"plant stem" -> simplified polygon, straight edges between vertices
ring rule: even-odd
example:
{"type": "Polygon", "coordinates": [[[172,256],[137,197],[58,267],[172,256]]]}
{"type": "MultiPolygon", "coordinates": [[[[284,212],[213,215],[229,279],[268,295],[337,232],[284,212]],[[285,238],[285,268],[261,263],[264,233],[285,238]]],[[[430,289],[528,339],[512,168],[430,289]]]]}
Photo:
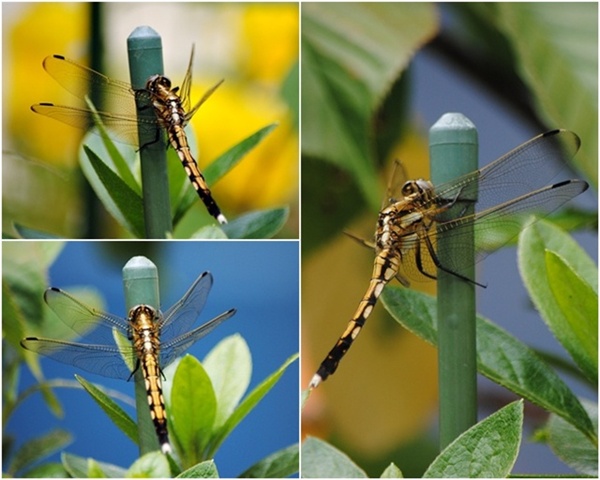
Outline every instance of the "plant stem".
{"type": "MultiPolygon", "coordinates": [[[[475,285],[438,268],[438,292],[437,301],[438,323],[438,349],[440,412],[440,449],[445,447],[477,421],[477,377],[475,316],[476,312],[475,295],[475,285]]],[[[435,186],[451,180],[477,169],[478,164],[477,151],[478,147],[477,132],[473,124],[461,114],[450,113],[442,116],[430,130],[430,148],[431,178],[435,186]]],[[[441,265],[454,265],[466,278],[474,279],[474,235],[472,230],[470,239],[463,235],[459,244],[440,235],[437,241],[437,254],[441,265]]],[[[474,197],[473,202],[461,203],[459,210],[463,216],[474,212],[474,197]]]]}
{"type": "MultiPolygon", "coordinates": [[[[160,304],[158,282],[158,274],[156,266],[148,259],[142,256],[131,257],[123,268],[123,280],[127,312],[134,306],[144,304],[158,309],[160,304]]],[[[151,419],[144,379],[141,368],[138,368],[134,376],[135,380],[136,406],[138,421],[140,455],[159,449],[154,424],[151,419]]]]}
{"type": "MultiPolygon", "coordinates": [[[[163,133],[156,128],[138,128],[141,164],[143,201],[146,233],[146,238],[165,238],[172,230],[172,226],[167,169],[166,145],[163,133]]],[[[127,39],[131,83],[135,91],[145,89],[146,83],[149,77],[156,74],[162,75],[164,71],[162,56],[162,45],[160,36],[150,27],[137,27],[127,39]]],[[[138,118],[154,120],[155,115],[151,106],[136,97],[136,102],[138,118]]]]}

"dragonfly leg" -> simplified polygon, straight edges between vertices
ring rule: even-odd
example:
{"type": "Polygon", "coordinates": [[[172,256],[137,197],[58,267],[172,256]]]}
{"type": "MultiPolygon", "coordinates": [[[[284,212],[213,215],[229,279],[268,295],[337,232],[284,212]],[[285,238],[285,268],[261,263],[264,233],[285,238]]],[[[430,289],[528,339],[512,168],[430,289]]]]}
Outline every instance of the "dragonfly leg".
{"type": "MultiPolygon", "coordinates": [[[[430,238],[426,235],[424,238],[428,251],[433,261],[437,268],[447,273],[455,276],[463,280],[481,287],[486,289],[486,285],[479,283],[474,280],[459,273],[451,270],[445,267],[440,261],[431,242],[430,238]]],[[[420,269],[421,273],[431,278],[437,278],[429,275],[424,272],[420,269]]]]}
{"type": "Polygon", "coordinates": [[[140,366],[140,361],[138,360],[140,359],[136,360],[136,364],[134,369],[129,376],[127,380],[128,381],[130,381],[133,377],[134,375],[138,370],[140,366]]]}

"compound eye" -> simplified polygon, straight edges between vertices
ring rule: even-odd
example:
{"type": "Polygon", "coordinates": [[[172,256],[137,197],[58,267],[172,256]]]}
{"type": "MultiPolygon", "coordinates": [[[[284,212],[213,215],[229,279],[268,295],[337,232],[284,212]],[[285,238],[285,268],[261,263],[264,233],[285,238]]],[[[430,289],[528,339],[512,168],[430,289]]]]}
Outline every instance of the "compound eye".
{"type": "Polygon", "coordinates": [[[404,197],[409,196],[417,192],[418,191],[418,187],[414,181],[407,181],[402,187],[401,192],[404,197]]]}
{"type": "Polygon", "coordinates": [[[171,87],[171,82],[169,78],[165,77],[160,77],[160,82],[163,87],[170,89],[171,87]]]}
{"type": "Polygon", "coordinates": [[[156,85],[159,80],[159,76],[157,75],[152,75],[147,81],[146,85],[146,89],[150,91],[155,91],[156,89],[156,85]]]}

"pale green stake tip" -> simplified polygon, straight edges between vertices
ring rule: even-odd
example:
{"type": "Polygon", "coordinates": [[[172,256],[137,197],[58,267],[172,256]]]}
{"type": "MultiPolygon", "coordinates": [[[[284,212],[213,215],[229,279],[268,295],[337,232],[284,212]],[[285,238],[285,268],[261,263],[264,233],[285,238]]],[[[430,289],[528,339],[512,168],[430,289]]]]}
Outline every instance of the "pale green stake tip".
{"type": "Polygon", "coordinates": [[[146,304],[158,308],[159,306],[159,284],[157,266],[144,256],[137,256],[130,259],[123,268],[123,280],[125,293],[126,305],[128,310],[134,306],[142,304],[146,304]]]}

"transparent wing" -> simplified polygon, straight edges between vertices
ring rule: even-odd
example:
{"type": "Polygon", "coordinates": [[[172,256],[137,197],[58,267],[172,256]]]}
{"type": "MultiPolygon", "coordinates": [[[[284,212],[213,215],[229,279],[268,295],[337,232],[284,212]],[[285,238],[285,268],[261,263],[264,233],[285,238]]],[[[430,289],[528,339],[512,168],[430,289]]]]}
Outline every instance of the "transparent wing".
{"type": "Polygon", "coordinates": [[[179,94],[184,111],[188,112],[190,109],[190,93],[192,81],[192,74],[194,53],[195,47],[193,43],[192,45],[191,54],[187,69],[179,91],[179,94]]]}
{"type": "Polygon", "coordinates": [[[565,130],[554,130],[537,136],[514,149],[483,168],[447,183],[435,187],[436,196],[431,202],[431,206],[442,204],[448,200],[477,198],[476,210],[480,212],[535,191],[551,183],[558,173],[565,169],[567,160],[572,158],[578,150],[580,145],[580,139],[575,133],[565,130]]]}
{"type": "Polygon", "coordinates": [[[161,337],[164,343],[181,335],[190,329],[200,314],[206,303],[207,298],[213,283],[213,278],[210,272],[204,272],[197,278],[182,298],[178,301],[164,313],[161,328],[161,337]]]}
{"type": "Polygon", "coordinates": [[[88,95],[91,88],[96,88],[108,97],[119,100],[119,104],[125,112],[130,114],[135,115],[135,106],[134,101],[135,93],[130,84],[120,81],[112,79],[100,73],[66,58],[60,55],[53,55],[45,58],[43,62],[44,69],[62,86],[68,91],[77,97],[83,99],[88,95]]]}
{"type": "MultiPolygon", "coordinates": [[[[437,238],[442,235],[449,238],[457,245],[465,242],[469,233],[474,230],[475,236],[476,262],[480,261],[516,236],[523,227],[530,215],[534,214],[540,218],[555,210],[588,188],[588,184],[581,180],[568,180],[538,190],[475,214],[440,223],[435,222],[435,215],[430,216],[430,228],[419,231],[419,239],[411,253],[403,258],[401,270],[408,276],[418,280],[424,280],[423,274],[435,277],[437,273],[436,263],[432,257],[437,247],[437,238]]],[[[461,274],[460,259],[445,259],[444,268],[453,272],[461,274]]]]}
{"type": "MultiPolygon", "coordinates": [[[[428,202],[424,202],[421,207],[427,222],[427,227],[422,228],[411,252],[404,255],[402,261],[402,269],[405,275],[414,279],[423,280],[428,276],[436,277],[437,267],[434,260],[438,236],[443,235],[459,245],[464,242],[468,233],[474,228],[476,247],[476,261],[478,262],[516,236],[522,228],[525,220],[533,213],[542,218],[587,189],[587,183],[580,180],[571,180],[548,185],[565,166],[565,161],[576,153],[581,142],[575,133],[565,130],[554,130],[533,138],[483,168],[452,181],[435,187],[435,196],[428,202]],[[472,204],[475,198],[475,215],[465,215],[466,207],[472,204]],[[443,218],[455,218],[447,222],[443,218]]],[[[445,260],[444,268],[460,274],[459,261],[445,260]]]]}
{"type": "MultiPolygon", "coordinates": [[[[138,119],[136,114],[135,101],[135,96],[149,95],[143,90],[135,92],[128,83],[112,79],[100,73],[76,63],[59,55],[47,56],[43,63],[44,69],[62,86],[68,91],[77,97],[83,99],[89,94],[91,88],[95,88],[111,104],[111,111],[97,112],[104,125],[114,133],[116,138],[122,142],[137,145],[137,126],[147,129],[151,132],[155,132],[158,122],[155,118],[138,119]]],[[[74,127],[86,130],[94,125],[92,111],[86,108],[78,108],[47,103],[40,103],[30,107],[34,112],[44,115],[74,127]]]]}
{"type": "Polygon", "coordinates": [[[136,362],[135,352],[131,349],[121,349],[107,345],[92,345],[33,337],[29,337],[21,341],[21,345],[26,349],[68,365],[76,367],[94,374],[121,379],[129,379],[131,372],[124,359],[129,357],[135,366],[136,362]]]}
{"type": "Polygon", "coordinates": [[[44,300],[62,322],[78,335],[81,340],[85,339],[86,343],[114,345],[113,329],[115,329],[121,334],[127,338],[131,337],[129,327],[126,319],[87,306],[74,297],[62,290],[57,288],[48,288],[44,294],[44,300]]]}
{"type": "Polygon", "coordinates": [[[231,309],[227,311],[195,329],[161,345],[160,364],[162,369],[167,366],[176,358],[197,341],[205,336],[224,321],[228,319],[236,313],[236,309],[231,309]]]}

